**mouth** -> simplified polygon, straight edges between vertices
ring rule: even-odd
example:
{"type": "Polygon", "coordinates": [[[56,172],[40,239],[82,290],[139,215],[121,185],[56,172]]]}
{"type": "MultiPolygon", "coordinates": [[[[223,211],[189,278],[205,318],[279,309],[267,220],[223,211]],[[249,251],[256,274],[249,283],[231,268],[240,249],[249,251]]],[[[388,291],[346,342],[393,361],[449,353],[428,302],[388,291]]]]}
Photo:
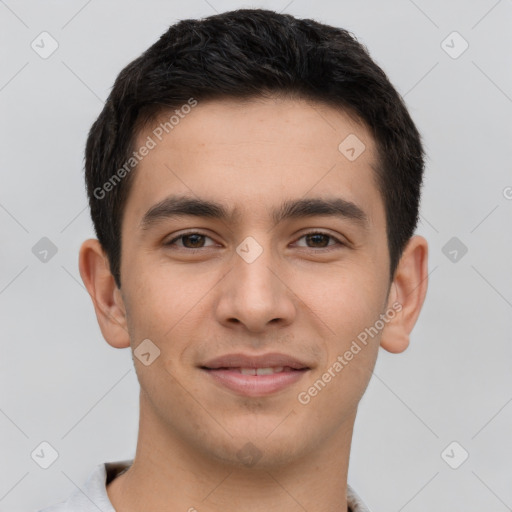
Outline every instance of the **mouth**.
{"type": "Polygon", "coordinates": [[[311,368],[308,364],[284,354],[266,354],[255,356],[240,354],[229,354],[210,361],[198,367],[204,372],[208,374],[215,383],[240,395],[256,397],[265,396],[281,391],[299,381],[311,368]]]}
{"type": "Polygon", "coordinates": [[[240,373],[244,375],[260,376],[263,375],[270,375],[278,373],[293,371],[299,371],[307,369],[305,368],[301,369],[297,369],[289,367],[280,366],[278,367],[271,367],[255,368],[245,367],[247,368],[227,367],[213,368],[203,367],[204,369],[211,370],[227,370],[240,373]]]}

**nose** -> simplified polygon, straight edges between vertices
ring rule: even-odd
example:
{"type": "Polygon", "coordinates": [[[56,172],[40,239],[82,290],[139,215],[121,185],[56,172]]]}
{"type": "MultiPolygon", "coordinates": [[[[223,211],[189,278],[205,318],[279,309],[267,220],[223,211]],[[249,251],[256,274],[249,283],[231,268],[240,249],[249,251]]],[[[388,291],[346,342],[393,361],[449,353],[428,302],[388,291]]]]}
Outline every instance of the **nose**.
{"type": "MultiPolygon", "coordinates": [[[[260,333],[272,327],[276,328],[290,325],[294,320],[296,313],[295,297],[290,287],[290,278],[276,254],[272,252],[270,248],[263,248],[262,252],[254,259],[245,257],[242,251],[234,253],[230,262],[231,268],[219,284],[220,297],[217,303],[216,312],[217,318],[220,323],[231,328],[238,326],[254,333],[260,333]]],[[[249,249],[254,251],[254,246],[249,249]]]]}

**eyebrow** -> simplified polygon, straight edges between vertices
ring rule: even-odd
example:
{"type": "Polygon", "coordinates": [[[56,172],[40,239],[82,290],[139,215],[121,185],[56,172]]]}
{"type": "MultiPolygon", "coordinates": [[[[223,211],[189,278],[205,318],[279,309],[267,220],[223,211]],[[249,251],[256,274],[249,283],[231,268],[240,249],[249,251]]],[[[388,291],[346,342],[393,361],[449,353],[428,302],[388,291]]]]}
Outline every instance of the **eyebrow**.
{"type": "MultiPolygon", "coordinates": [[[[214,201],[185,196],[170,195],[147,210],[140,222],[140,230],[147,231],[161,220],[186,216],[217,219],[225,222],[236,221],[240,218],[240,211],[236,208],[228,209],[222,204],[214,201]]],[[[368,217],[364,211],[354,203],[339,197],[329,198],[311,198],[285,201],[280,207],[272,212],[272,219],[276,225],[285,220],[318,216],[328,216],[335,217],[350,221],[365,229],[369,227],[368,217]]]]}

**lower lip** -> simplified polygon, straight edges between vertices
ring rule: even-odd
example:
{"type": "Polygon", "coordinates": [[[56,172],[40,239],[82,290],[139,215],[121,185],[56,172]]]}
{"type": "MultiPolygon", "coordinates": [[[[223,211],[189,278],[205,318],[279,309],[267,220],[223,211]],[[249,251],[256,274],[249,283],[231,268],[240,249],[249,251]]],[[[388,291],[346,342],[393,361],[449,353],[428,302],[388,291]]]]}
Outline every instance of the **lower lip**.
{"type": "Polygon", "coordinates": [[[220,370],[202,369],[206,372],[217,382],[237,393],[242,395],[256,397],[269,395],[284,389],[299,381],[308,370],[296,370],[288,371],[267,375],[246,375],[234,370],[224,369],[220,370]]]}

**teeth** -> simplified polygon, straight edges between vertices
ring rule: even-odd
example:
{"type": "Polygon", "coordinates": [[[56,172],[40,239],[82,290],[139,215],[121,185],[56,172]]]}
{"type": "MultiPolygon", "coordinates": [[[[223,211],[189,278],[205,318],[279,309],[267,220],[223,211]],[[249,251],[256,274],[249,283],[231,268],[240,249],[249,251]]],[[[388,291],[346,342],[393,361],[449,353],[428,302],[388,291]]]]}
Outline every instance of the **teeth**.
{"type": "Polygon", "coordinates": [[[272,368],[258,368],[256,372],[257,375],[267,375],[281,372],[283,371],[283,367],[276,367],[272,368]]]}
{"type": "Polygon", "coordinates": [[[245,375],[253,375],[251,376],[260,375],[270,375],[276,373],[282,372],[284,368],[282,367],[270,367],[266,368],[240,368],[240,372],[245,375]]]}

